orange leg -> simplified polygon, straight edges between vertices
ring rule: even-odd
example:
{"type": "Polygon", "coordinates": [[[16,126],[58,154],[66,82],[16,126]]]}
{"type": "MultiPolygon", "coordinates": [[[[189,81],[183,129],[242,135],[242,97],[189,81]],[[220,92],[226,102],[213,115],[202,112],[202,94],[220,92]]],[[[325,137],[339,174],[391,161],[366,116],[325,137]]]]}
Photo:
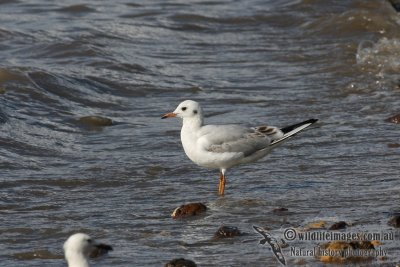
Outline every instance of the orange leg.
{"type": "Polygon", "coordinates": [[[226,180],[225,176],[223,172],[220,172],[219,190],[219,195],[223,196],[224,194],[225,187],[226,181],[226,180]]]}

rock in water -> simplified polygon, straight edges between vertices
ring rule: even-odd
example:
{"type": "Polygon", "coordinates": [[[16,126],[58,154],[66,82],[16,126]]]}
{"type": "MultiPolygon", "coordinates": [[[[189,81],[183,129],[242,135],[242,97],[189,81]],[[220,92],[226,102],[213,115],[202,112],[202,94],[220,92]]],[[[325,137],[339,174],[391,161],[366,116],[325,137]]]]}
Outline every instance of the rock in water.
{"type": "Polygon", "coordinates": [[[386,119],[385,121],[388,122],[398,124],[400,124],[400,114],[399,114],[392,116],[386,119]]]}
{"type": "Polygon", "coordinates": [[[389,143],[387,146],[390,148],[399,148],[400,146],[400,144],[396,143],[389,143]]]}
{"type": "Polygon", "coordinates": [[[200,203],[190,203],[188,204],[182,205],[174,210],[171,216],[172,216],[173,219],[177,219],[182,218],[194,216],[205,212],[207,208],[204,204],[200,203]]]}
{"type": "Polygon", "coordinates": [[[400,215],[397,215],[393,217],[389,220],[388,225],[398,228],[400,227],[400,215]]]}
{"type": "Polygon", "coordinates": [[[348,224],[344,221],[340,221],[335,223],[328,229],[330,230],[334,230],[345,229],[347,225],[348,224]]]}
{"type": "Polygon", "coordinates": [[[239,236],[242,234],[237,227],[231,226],[221,226],[214,235],[215,238],[230,238],[232,237],[239,236]]]}
{"type": "Polygon", "coordinates": [[[166,265],[165,263],[165,267],[197,267],[197,266],[193,261],[182,258],[177,258],[179,259],[174,259],[169,262],[166,265]]]}
{"type": "Polygon", "coordinates": [[[111,119],[103,117],[97,116],[86,116],[78,119],[78,122],[87,126],[96,127],[108,126],[112,126],[113,125],[113,121],[111,119]]]}
{"type": "Polygon", "coordinates": [[[273,210],[272,212],[276,214],[283,214],[288,211],[288,209],[283,207],[281,207],[277,208],[273,209],[273,210]]]}

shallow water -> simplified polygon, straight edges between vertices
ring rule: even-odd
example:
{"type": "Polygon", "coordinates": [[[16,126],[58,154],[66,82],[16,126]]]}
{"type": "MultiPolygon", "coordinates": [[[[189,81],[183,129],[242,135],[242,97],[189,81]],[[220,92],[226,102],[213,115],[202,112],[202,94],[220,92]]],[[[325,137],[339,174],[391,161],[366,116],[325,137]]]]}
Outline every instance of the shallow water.
{"type": "MultiPolygon", "coordinates": [[[[82,231],[113,245],[114,249],[108,257],[94,261],[96,266],[161,266],[173,258],[182,257],[192,259],[200,266],[278,266],[269,248],[257,245],[261,237],[252,231],[252,225],[264,226],[279,236],[286,227],[304,227],[307,223],[320,220],[349,222],[352,226],[345,231],[393,231],[387,224],[392,213],[398,212],[399,194],[398,176],[399,148],[389,148],[388,144],[399,143],[399,126],[384,121],[387,117],[399,113],[400,97],[400,47],[399,16],[386,1],[263,1],[253,0],[183,1],[177,0],[163,1],[63,2],[8,0],[0,2],[0,220],[0,266],[65,266],[62,254],[62,244],[71,233],[82,231]],[[179,137],[180,121],[159,119],[161,115],[172,110],[184,99],[193,99],[202,103],[209,123],[240,123],[284,126],[314,117],[321,120],[316,127],[298,135],[261,162],[235,168],[229,171],[225,198],[217,197],[218,173],[197,167],[184,156],[179,137]],[[190,201],[205,203],[209,208],[205,216],[175,222],[169,216],[177,206],[190,201]],[[213,234],[222,225],[234,225],[247,235],[227,240],[213,240],[213,234]],[[88,116],[99,116],[111,119],[114,125],[105,127],[82,124],[79,119],[88,116]],[[290,211],[281,215],[272,212],[275,207],[287,207],[290,211]]],[[[399,251],[394,242],[384,242],[383,247],[389,254],[386,260],[378,259],[365,265],[392,265],[399,260],[399,251]]],[[[322,265],[312,257],[298,258],[289,256],[289,250],[283,250],[290,266],[302,262],[313,267],[322,265]]]]}

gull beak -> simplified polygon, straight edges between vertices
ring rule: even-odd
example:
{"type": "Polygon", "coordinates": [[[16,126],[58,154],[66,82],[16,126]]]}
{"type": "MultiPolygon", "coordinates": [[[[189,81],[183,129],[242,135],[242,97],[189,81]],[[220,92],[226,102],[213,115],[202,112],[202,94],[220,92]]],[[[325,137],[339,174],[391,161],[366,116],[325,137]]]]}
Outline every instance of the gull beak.
{"type": "Polygon", "coordinates": [[[163,119],[175,117],[177,116],[177,114],[173,112],[169,112],[171,113],[168,113],[161,117],[161,119],[163,119]]]}

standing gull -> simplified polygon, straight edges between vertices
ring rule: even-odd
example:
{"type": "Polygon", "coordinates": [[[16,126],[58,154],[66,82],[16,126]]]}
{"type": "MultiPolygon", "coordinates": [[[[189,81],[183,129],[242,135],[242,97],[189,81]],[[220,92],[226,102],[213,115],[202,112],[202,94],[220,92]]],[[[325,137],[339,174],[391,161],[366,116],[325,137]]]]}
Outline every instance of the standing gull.
{"type": "Polygon", "coordinates": [[[292,136],[303,130],[317,121],[317,119],[312,119],[280,129],[272,126],[260,126],[250,128],[238,125],[203,125],[203,113],[199,103],[191,100],[186,100],[179,104],[175,111],[165,114],[162,119],[173,117],[177,117],[182,118],[183,122],[181,133],[181,141],[186,155],[195,163],[200,166],[212,169],[220,169],[219,195],[224,195],[226,180],[226,173],[227,169],[240,164],[254,162],[266,156],[271,150],[279,145],[292,136]]]}
{"type": "Polygon", "coordinates": [[[89,261],[88,259],[89,255],[98,254],[102,254],[107,251],[112,250],[112,247],[108,245],[98,243],[92,239],[86,234],[80,233],[76,233],[78,234],[71,235],[64,244],[64,249],[65,257],[68,263],[68,267],[89,267],[89,261]]]}

